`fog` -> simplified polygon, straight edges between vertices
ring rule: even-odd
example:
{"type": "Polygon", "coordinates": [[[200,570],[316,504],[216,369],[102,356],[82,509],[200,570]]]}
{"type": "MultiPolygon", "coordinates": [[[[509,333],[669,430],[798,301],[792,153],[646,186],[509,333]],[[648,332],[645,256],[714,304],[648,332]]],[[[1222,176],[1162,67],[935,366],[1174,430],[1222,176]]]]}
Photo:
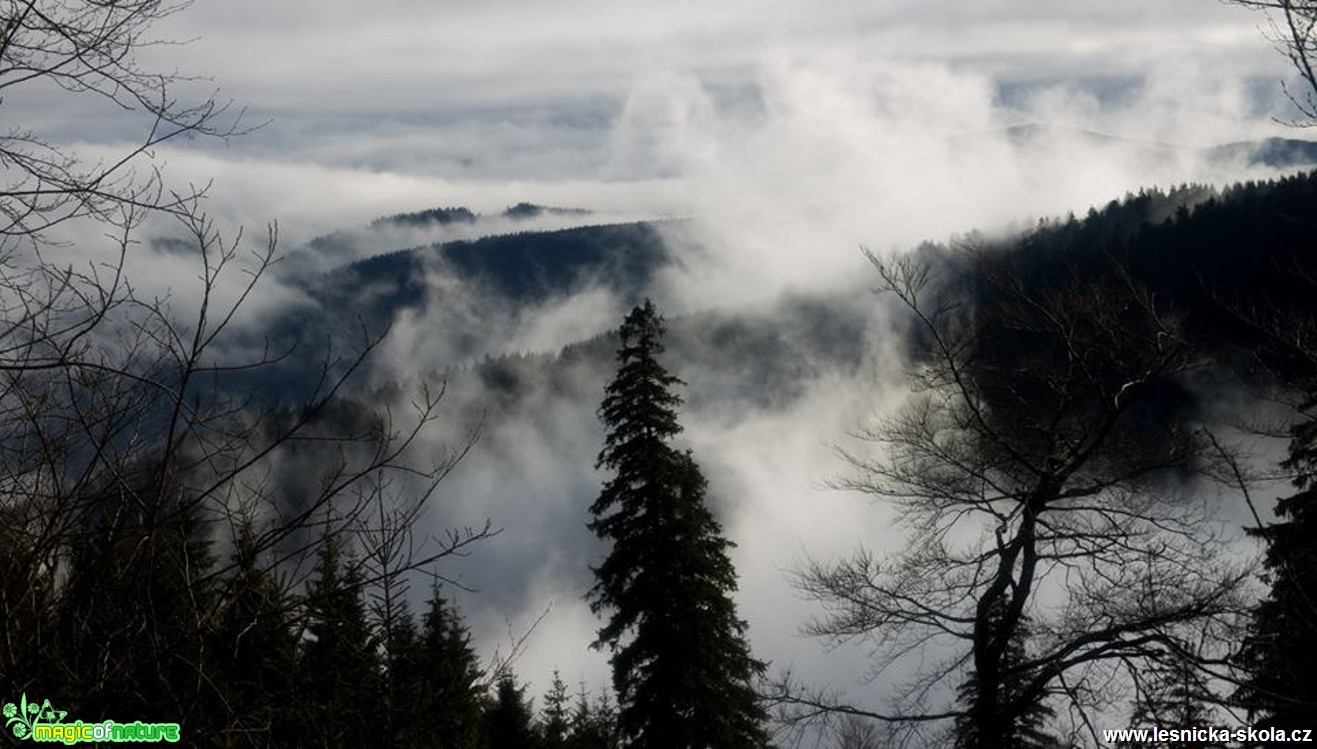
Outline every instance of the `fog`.
{"type": "MultiPolygon", "coordinates": [[[[826,366],[802,379],[803,392],[776,408],[722,403],[709,392],[729,375],[686,362],[685,440],[704,469],[742,580],[737,599],[757,657],[847,692],[857,701],[882,700],[884,683],[864,684],[865,658],[827,650],[798,631],[816,610],[790,586],[790,573],[807,554],[827,559],[863,543],[882,550],[900,542],[888,509],[825,485],[848,469],[832,449],[867,418],[901,403],[907,392],[883,302],[870,295],[862,247],[895,252],[977,230],[998,235],[1148,187],[1269,176],[1266,169],[1205,159],[1202,147],[1293,132],[1274,122],[1289,111],[1277,81],[1289,74],[1246,11],[1200,0],[1057,3],[999,0],[951,10],[925,3],[606,3],[583,0],[527,8],[509,3],[382,3],[368,14],[341,3],[198,2],[168,21],[160,33],[194,42],[151,52],[214,77],[222,95],[250,108],[247,119],[264,127],[224,143],[178,142],[155,149],[167,181],[211,185],[205,205],[229,237],[242,225],[256,245],[276,220],[282,249],[293,254],[314,237],[343,230],[341,255],[303,259],[265,280],[238,324],[254,330],[277,310],[311,304],[294,280],[380,252],[489,233],[677,216],[664,237],[677,260],[647,289],[675,325],[708,309],[768,318],[785,294],[832,293],[866,323],[859,368],[826,366]],[[366,228],[376,216],[459,204],[488,217],[478,224],[381,233],[366,228]],[[522,201],[594,211],[513,225],[496,214],[522,201]],[[1036,124],[1049,127],[1024,137],[1007,128],[1036,124]]],[[[479,444],[439,489],[433,529],[492,520],[503,532],[442,571],[472,590],[457,595],[482,653],[488,656],[537,620],[515,669],[539,694],[556,668],[568,683],[606,684],[605,656],[588,648],[599,623],[582,601],[603,550],[583,526],[603,476],[592,467],[604,433],[594,414],[609,372],[568,367],[572,388],[536,388],[517,413],[491,411],[479,444]]],[[[397,319],[371,376],[409,384],[431,372],[470,372],[448,335],[448,325],[487,331],[480,354],[553,353],[615,327],[634,300],[618,298],[602,285],[530,308],[509,309],[431,268],[429,294],[443,298],[444,317],[411,312],[397,319]]],[[[197,272],[187,259],[143,245],[128,264],[136,285],[186,311],[197,272]]],[[[93,129],[51,116],[51,130],[92,159],[122,151],[132,128],[93,129]]],[[[458,413],[488,398],[469,376],[455,375],[448,405],[458,413]]],[[[459,440],[468,424],[453,422],[430,437],[435,448],[459,440]]],[[[787,341],[805,340],[810,330],[783,332],[787,341]]]]}

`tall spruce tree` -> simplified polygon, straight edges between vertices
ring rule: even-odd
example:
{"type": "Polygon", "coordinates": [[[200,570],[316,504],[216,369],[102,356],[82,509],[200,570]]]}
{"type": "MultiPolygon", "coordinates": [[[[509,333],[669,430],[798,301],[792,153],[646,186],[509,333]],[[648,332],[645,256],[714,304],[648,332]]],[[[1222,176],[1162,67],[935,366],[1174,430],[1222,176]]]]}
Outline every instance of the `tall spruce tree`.
{"type": "Polygon", "coordinates": [[[440,586],[434,584],[428,610],[424,615],[419,646],[419,669],[415,690],[420,696],[418,718],[435,742],[423,746],[436,746],[442,749],[476,749],[481,743],[484,708],[483,672],[471,641],[470,633],[456,606],[445,599],[440,586]]]}
{"type": "Polygon", "coordinates": [[[607,694],[602,695],[596,700],[592,700],[582,684],[570,717],[567,745],[572,749],[619,749],[620,739],[617,723],[616,707],[608,698],[607,694]]]}
{"type": "Polygon", "coordinates": [[[555,669],[550,687],[545,696],[545,705],[542,712],[541,723],[542,744],[545,749],[567,749],[570,745],[568,741],[570,722],[567,688],[558,671],[555,669]]]}
{"type": "Polygon", "coordinates": [[[626,317],[621,328],[617,376],[608,386],[598,415],[609,429],[596,466],[615,472],[592,505],[590,529],[613,545],[610,554],[595,570],[596,582],[589,595],[593,611],[609,616],[595,644],[609,647],[622,734],[631,749],[735,749],[765,746],[764,712],[750,683],[765,667],[751,657],[731,596],[736,587],[736,575],[727,553],[731,546],[705,503],[706,481],[690,452],[677,449],[670,442],[681,430],[676,414],[682,399],[672,389],[681,382],[656,359],[662,351],[663,319],[648,299],[626,317]]]}
{"type": "Polygon", "coordinates": [[[326,534],[321,545],[316,576],[308,585],[305,604],[306,630],[311,637],[304,644],[298,663],[303,714],[312,743],[329,747],[367,745],[374,735],[373,706],[379,695],[379,664],[377,644],[368,621],[359,572],[351,559],[344,560],[341,538],[326,534]]]}
{"type": "Polygon", "coordinates": [[[496,683],[493,699],[485,713],[485,749],[538,749],[540,741],[535,729],[533,707],[525,694],[526,687],[518,685],[515,676],[509,671],[500,675],[496,683]]]}
{"type": "Polygon", "coordinates": [[[222,698],[217,701],[212,719],[224,722],[216,746],[290,745],[296,743],[299,734],[296,718],[288,708],[296,697],[294,680],[298,643],[292,613],[295,607],[283,578],[263,566],[256,544],[256,529],[248,522],[239,527],[232,559],[235,569],[223,582],[214,630],[210,633],[212,654],[216,661],[211,679],[222,698]]]}
{"type": "Polygon", "coordinates": [[[1294,427],[1288,458],[1282,465],[1295,471],[1296,494],[1279,500],[1275,511],[1282,521],[1253,531],[1267,543],[1264,563],[1271,586],[1270,595],[1255,607],[1251,630],[1240,653],[1240,663],[1250,675],[1235,697],[1257,725],[1293,729],[1310,728],[1317,710],[1317,414],[1317,395],[1304,405],[1311,418],[1294,427]]]}

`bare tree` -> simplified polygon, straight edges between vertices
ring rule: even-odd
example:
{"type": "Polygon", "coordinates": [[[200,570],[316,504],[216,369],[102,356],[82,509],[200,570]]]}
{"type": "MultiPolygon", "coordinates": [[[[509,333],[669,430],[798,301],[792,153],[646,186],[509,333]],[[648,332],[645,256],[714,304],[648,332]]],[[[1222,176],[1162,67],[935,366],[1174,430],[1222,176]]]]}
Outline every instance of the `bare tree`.
{"type": "Polygon", "coordinates": [[[239,329],[238,320],[277,260],[277,226],[254,242],[240,231],[226,238],[200,210],[204,188],[169,188],[153,162],[153,148],[178,137],[226,137],[242,131],[241,117],[211,97],[185,103],[176,92],[196,88],[198,80],[145,67],[143,51],[169,42],[150,38],[152,25],[187,6],[158,0],[0,0],[0,280],[0,622],[0,694],[37,690],[81,700],[89,715],[104,707],[151,706],[243,745],[265,745],[273,728],[245,715],[220,664],[237,653],[256,653],[249,644],[263,621],[293,642],[281,608],[295,608],[321,544],[354,538],[365,553],[360,584],[377,591],[392,617],[406,589],[405,578],[494,534],[489,525],[418,539],[421,518],[439,483],[469,448],[475,435],[448,451],[417,453],[438,416],[442,387],[425,388],[394,408],[353,393],[354,382],[383,335],[366,329],[324,348],[294,351],[239,329]],[[151,218],[164,218],[197,266],[198,292],[183,301],[144,295],[127,278],[127,261],[151,218]],[[141,129],[132,145],[111,158],[86,158],[62,144],[60,134],[36,129],[35,107],[52,102],[141,129]],[[283,403],[247,383],[273,377],[295,355],[319,367],[298,403],[283,403]],[[96,239],[73,245],[63,230],[90,225],[96,239]]]}
{"type": "Polygon", "coordinates": [[[1305,90],[1297,93],[1286,86],[1286,93],[1305,120],[1291,124],[1307,126],[1317,124],[1317,73],[1313,70],[1317,60],[1317,3],[1312,0],[1226,0],[1231,3],[1267,12],[1268,36],[1291,62],[1305,90]]]}
{"type": "Polygon", "coordinates": [[[202,81],[175,72],[152,70],[140,62],[144,50],[173,43],[150,36],[153,25],[185,8],[189,3],[164,0],[3,0],[0,6],[0,102],[4,103],[4,129],[0,138],[0,240],[38,237],[53,226],[84,215],[123,227],[142,217],[141,209],[186,215],[192,211],[198,188],[179,193],[168,191],[153,165],[152,148],[180,137],[226,137],[244,131],[241,114],[211,96],[190,102],[178,99],[177,89],[194,89],[202,81]],[[24,125],[24,117],[14,112],[14,101],[82,108],[82,112],[98,114],[98,122],[107,123],[118,117],[142,127],[138,139],[124,151],[108,159],[85,159],[60,144],[57,135],[24,125]]]}
{"type": "Polygon", "coordinates": [[[882,744],[879,737],[879,727],[876,722],[854,715],[846,715],[840,722],[835,731],[835,749],[882,749],[882,744]]]}
{"type": "MultiPolygon", "coordinates": [[[[267,353],[239,362],[215,348],[225,340],[235,315],[273,260],[273,237],[248,260],[248,287],[224,307],[213,296],[222,274],[239,262],[239,252],[199,219],[192,223],[205,279],[196,319],[180,323],[164,301],[142,301],[128,293],[100,314],[95,327],[60,326],[61,316],[87,310],[46,308],[1,338],[22,364],[0,371],[0,512],[5,522],[0,614],[8,623],[0,655],[7,691],[61,685],[77,694],[103,693],[111,684],[134,683],[142,697],[183,717],[218,719],[213,699],[223,691],[213,683],[214,648],[232,648],[209,636],[242,592],[225,583],[235,574],[280,574],[288,591],[300,590],[321,543],[359,536],[372,566],[358,579],[385,592],[394,607],[407,576],[492,535],[489,526],[452,532],[440,538],[414,538],[421,514],[442,479],[471,444],[419,461],[412,450],[437,418],[441,391],[419,393],[408,416],[362,405],[346,390],[379,339],[367,337],[345,356],[322,361],[320,386],[295,410],[264,403],[235,390],[229,376],[279,365],[279,355],[267,353]],[[104,595],[121,603],[107,610],[104,595]]],[[[280,604],[290,609],[301,602],[290,595],[280,604]]]]}
{"type": "Polygon", "coordinates": [[[1239,588],[1246,575],[1224,555],[1220,526],[1212,522],[1201,482],[1221,468],[1219,451],[1174,408],[1185,397],[1180,379],[1198,363],[1174,320],[1120,270],[1046,287],[1008,258],[972,253],[967,284],[937,283],[929,266],[913,258],[872,259],[884,290],[914,319],[914,338],[927,347],[910,372],[914,393],[900,410],[857,434],[871,449],[843,451],[856,472],[838,483],[896,507],[907,535],[905,548],[883,555],[864,549],[840,561],[812,561],[799,573],[799,586],[825,608],[809,631],[830,641],[866,643],[874,652],[873,677],[889,685],[890,705],[877,707],[847,705],[784,680],[775,695],[788,721],[841,711],[906,727],[906,742],[923,738],[944,746],[951,730],[966,747],[1047,746],[1060,735],[1099,744],[1094,716],[1129,693],[1130,675],[1155,662],[1183,658],[1189,642],[1220,645],[1194,665],[1208,672],[1219,667],[1244,605],[1239,588]],[[1053,713],[1062,719],[1041,727],[1036,721],[1053,713]]]}

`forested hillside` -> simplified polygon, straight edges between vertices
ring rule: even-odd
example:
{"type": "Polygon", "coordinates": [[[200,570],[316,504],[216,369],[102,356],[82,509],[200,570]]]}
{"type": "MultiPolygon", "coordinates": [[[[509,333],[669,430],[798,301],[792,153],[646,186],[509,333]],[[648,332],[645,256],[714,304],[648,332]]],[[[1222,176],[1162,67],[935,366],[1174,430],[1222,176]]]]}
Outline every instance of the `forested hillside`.
{"type": "Polygon", "coordinates": [[[5,741],[246,747],[489,749],[1017,749],[1292,745],[1307,740],[1317,709],[1317,179],[1317,145],[1286,126],[1317,124],[1317,8],[1288,0],[1076,4],[993,2],[953,15],[911,4],[629,6],[377,3],[368,15],[331,0],[306,8],[94,0],[0,1],[0,681],[5,741]],[[251,110],[172,62],[196,28],[203,58],[234,72],[251,110]],[[1241,16],[1261,11],[1289,78],[1277,86],[1241,16]]]}

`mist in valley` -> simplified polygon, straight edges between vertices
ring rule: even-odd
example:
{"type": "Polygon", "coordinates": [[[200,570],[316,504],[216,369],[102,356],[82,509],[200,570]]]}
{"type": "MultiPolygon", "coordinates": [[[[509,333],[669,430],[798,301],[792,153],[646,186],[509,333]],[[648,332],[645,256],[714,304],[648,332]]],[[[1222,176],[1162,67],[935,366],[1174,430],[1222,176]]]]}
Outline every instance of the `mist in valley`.
{"type": "MultiPolygon", "coordinates": [[[[234,374],[233,387],[294,410],[312,391],[321,362],[379,340],[340,391],[355,408],[413,414],[421,387],[444,394],[412,451],[430,457],[465,451],[440,482],[414,530],[418,539],[489,524],[499,532],[434,565],[484,660],[516,654],[510,667],[541,705],[555,670],[574,690],[609,691],[608,653],[591,647],[601,623],[585,599],[608,548],[585,525],[607,473],[595,467],[606,432],[596,412],[615,370],[616,328],[630,309],[649,297],[668,320],[666,364],[683,381],[680,448],[689,448],[709,481],[708,500],[729,541],[739,583],[735,598],[754,656],[847,704],[881,712],[944,644],[876,672],[878,641],[860,636],[835,644],[804,632],[824,611],[800,589],[800,571],[868,549],[879,555],[904,548],[910,535],[893,504],[843,486],[857,469],[842,456],[883,450],[855,435],[920,398],[909,374],[921,366],[920,323],[882,285],[866,251],[888,258],[936,258],[968,248],[1007,254],[1018,238],[1156,190],[1151,226],[1193,209],[1237,182],[1270,180],[1312,169],[1317,154],[1286,121],[1300,116],[1278,83],[1294,74],[1258,30],[1260,16],[1236,5],[1184,1],[1057,4],[1017,0],[946,11],[913,2],[648,6],[573,1],[542,8],[389,2],[369,13],[335,3],[197,3],[161,22],[158,33],[190,44],[144,50],[144,60],[205,72],[255,129],[235,138],[166,141],[150,150],[166,184],[207,186],[198,207],[237,252],[206,303],[239,310],[207,356],[218,365],[282,353],[268,374],[234,374]],[[264,269],[251,251],[274,244],[279,261],[264,269]]],[[[185,334],[203,304],[194,239],[170,216],[148,216],[122,261],[135,297],[156,300],[185,334]]],[[[49,91],[3,100],[57,143],[95,162],[115,159],[141,128],[141,118],[123,112],[97,126],[49,91]]],[[[1195,422],[1248,451],[1258,471],[1272,474],[1289,441],[1249,434],[1242,424],[1263,409],[1226,375],[1192,380],[1195,422]]],[[[1229,559],[1252,565],[1262,546],[1241,530],[1253,520],[1233,486],[1179,477],[1199,497],[1229,559]]],[[[42,260],[60,266],[115,256],[99,223],[84,218],[56,226],[42,260]]],[[[1249,497],[1265,518],[1288,483],[1260,480],[1249,497]]],[[[417,570],[408,593],[413,611],[423,611],[431,579],[417,570]]],[[[295,485],[304,468],[293,459],[270,470],[295,485]]],[[[394,489],[423,493],[427,481],[402,475],[394,489]]],[[[99,345],[114,346],[116,329],[96,330],[99,345]]],[[[1066,599],[1060,589],[1040,592],[1045,605],[1066,599]]],[[[928,698],[955,702],[954,688],[928,698]]]]}

